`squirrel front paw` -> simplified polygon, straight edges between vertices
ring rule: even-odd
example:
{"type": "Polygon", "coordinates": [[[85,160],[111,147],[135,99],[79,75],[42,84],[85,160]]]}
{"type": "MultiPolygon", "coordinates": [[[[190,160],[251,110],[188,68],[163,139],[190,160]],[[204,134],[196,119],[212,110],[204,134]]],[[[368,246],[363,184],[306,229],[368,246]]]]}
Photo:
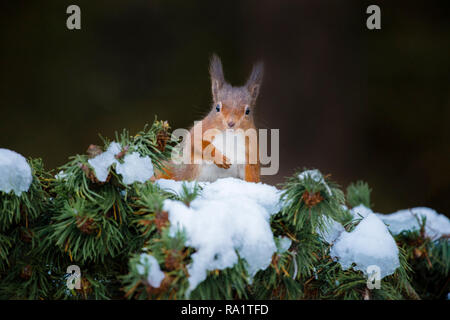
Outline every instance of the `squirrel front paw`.
{"type": "Polygon", "coordinates": [[[231,164],[230,160],[226,157],[227,156],[222,155],[222,161],[216,161],[214,162],[216,166],[220,167],[218,168],[229,169],[231,165],[231,164]]]}

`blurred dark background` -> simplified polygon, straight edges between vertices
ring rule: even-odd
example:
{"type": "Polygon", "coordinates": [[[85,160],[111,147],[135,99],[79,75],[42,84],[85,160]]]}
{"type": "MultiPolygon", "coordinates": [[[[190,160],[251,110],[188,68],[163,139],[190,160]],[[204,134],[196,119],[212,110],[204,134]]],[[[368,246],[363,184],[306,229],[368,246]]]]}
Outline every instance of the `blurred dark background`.
{"type": "Polygon", "coordinates": [[[257,117],[260,128],[280,128],[280,170],[278,175],[263,177],[266,183],[280,183],[298,167],[318,168],[343,186],[360,179],[368,182],[373,189],[373,201],[376,211],[386,213],[413,206],[428,206],[448,215],[450,207],[450,93],[450,28],[449,1],[373,1],[381,7],[383,29],[370,32],[366,27],[366,4],[362,1],[170,1],[112,1],[63,0],[59,1],[4,1],[1,5],[1,90],[0,147],[12,149],[26,156],[42,157],[49,169],[65,164],[69,156],[84,152],[90,143],[101,143],[98,134],[113,138],[115,131],[127,128],[133,134],[156,117],[169,120],[172,128],[187,128],[209,110],[211,101],[208,68],[209,57],[214,51],[221,56],[227,80],[236,85],[243,85],[255,60],[265,60],[266,73],[258,105],[257,117]],[[71,31],[66,28],[66,7],[74,3],[81,7],[81,31],[71,31]]]}

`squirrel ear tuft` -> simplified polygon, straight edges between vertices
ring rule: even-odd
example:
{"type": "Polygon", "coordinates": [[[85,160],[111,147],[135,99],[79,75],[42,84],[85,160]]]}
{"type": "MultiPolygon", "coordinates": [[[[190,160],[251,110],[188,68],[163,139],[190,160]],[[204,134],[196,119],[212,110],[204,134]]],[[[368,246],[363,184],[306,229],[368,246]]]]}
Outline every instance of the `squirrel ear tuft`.
{"type": "Polygon", "coordinates": [[[251,95],[252,103],[253,104],[255,103],[259,93],[259,91],[262,81],[264,71],[264,67],[262,62],[258,62],[258,63],[254,65],[250,76],[246,84],[247,89],[251,95]]]}
{"type": "Polygon", "coordinates": [[[222,64],[220,58],[215,54],[213,54],[210,61],[210,65],[209,70],[211,79],[212,93],[214,101],[218,101],[218,93],[225,81],[223,71],[222,64]]]}

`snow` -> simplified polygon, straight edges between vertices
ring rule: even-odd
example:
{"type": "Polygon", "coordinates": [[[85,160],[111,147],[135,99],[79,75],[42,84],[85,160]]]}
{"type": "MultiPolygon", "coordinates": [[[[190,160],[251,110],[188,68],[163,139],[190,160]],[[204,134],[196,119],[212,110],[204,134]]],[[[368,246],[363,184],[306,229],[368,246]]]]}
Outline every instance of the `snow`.
{"type": "Polygon", "coordinates": [[[407,230],[419,230],[421,218],[426,216],[425,235],[434,240],[450,233],[450,221],[446,216],[439,214],[433,209],[423,207],[401,210],[391,214],[385,214],[375,213],[364,205],[360,205],[350,210],[355,220],[363,218],[353,232],[349,233],[337,222],[330,219],[327,230],[323,232],[317,231],[322,238],[327,242],[333,245],[330,252],[331,256],[337,259],[344,269],[348,269],[352,263],[356,263],[355,270],[360,270],[367,274],[366,270],[368,266],[375,265],[381,268],[381,277],[392,274],[399,265],[398,254],[398,249],[394,240],[390,233],[395,235],[407,230]]]}
{"type": "Polygon", "coordinates": [[[446,216],[439,214],[434,210],[426,207],[418,207],[416,208],[401,210],[391,214],[385,215],[379,214],[378,216],[387,224],[390,231],[395,235],[400,233],[404,230],[419,230],[422,217],[426,217],[425,232],[426,236],[427,236],[434,240],[439,238],[446,234],[450,234],[450,221],[446,216]]]}
{"type": "MultiPolygon", "coordinates": [[[[202,189],[199,196],[190,203],[189,207],[179,201],[165,199],[164,210],[169,211],[170,233],[173,237],[180,230],[184,230],[186,237],[186,245],[197,250],[192,256],[192,263],[188,266],[189,278],[189,287],[188,294],[206,279],[208,271],[233,267],[238,261],[238,256],[245,261],[250,280],[259,271],[270,265],[272,254],[286,252],[292,243],[289,238],[281,236],[274,239],[270,226],[270,217],[281,210],[280,197],[283,191],[262,183],[252,183],[233,178],[225,178],[210,182],[199,182],[202,189]]],[[[368,267],[375,266],[379,268],[381,278],[393,274],[400,265],[398,248],[392,235],[411,228],[419,228],[415,216],[427,216],[426,233],[435,237],[450,233],[450,223],[447,218],[428,208],[417,208],[405,210],[389,215],[374,213],[367,207],[360,205],[350,210],[355,220],[360,222],[352,232],[347,232],[340,223],[330,218],[326,218],[326,230],[316,230],[323,240],[332,245],[330,255],[341,264],[343,269],[353,268],[361,271],[368,277],[368,267]]],[[[160,179],[155,182],[161,189],[180,195],[183,183],[192,190],[196,182],[178,181],[160,179]]],[[[299,174],[299,179],[303,179],[308,175],[317,182],[326,183],[316,169],[299,174]]]]}
{"type": "Polygon", "coordinates": [[[59,172],[59,173],[55,175],[55,179],[61,180],[65,180],[67,178],[67,174],[62,170],[60,171],[59,172]]]}
{"type": "Polygon", "coordinates": [[[181,195],[183,183],[189,190],[193,190],[196,183],[199,187],[203,189],[199,198],[213,200],[218,198],[227,197],[229,198],[255,201],[266,208],[269,212],[277,212],[281,210],[281,204],[279,202],[282,191],[275,188],[276,187],[261,183],[251,183],[240,179],[232,178],[222,178],[224,179],[219,179],[212,183],[203,181],[178,181],[167,179],[159,179],[155,181],[156,185],[163,190],[177,195],[181,195]]]}
{"type": "Polygon", "coordinates": [[[328,185],[325,181],[322,175],[319,170],[315,169],[313,170],[306,170],[299,174],[298,177],[301,180],[303,180],[309,177],[316,182],[321,183],[326,189],[329,195],[333,195],[332,194],[331,190],[328,185]]]}
{"type": "MultiPolygon", "coordinates": [[[[391,214],[387,214],[375,213],[388,227],[392,234],[396,235],[407,230],[419,230],[422,217],[426,217],[425,232],[426,236],[427,236],[434,240],[439,238],[446,234],[450,234],[450,220],[445,216],[436,212],[435,210],[424,207],[416,207],[416,208],[400,210],[391,214]]],[[[354,218],[366,217],[374,211],[362,205],[360,205],[350,210],[354,218]]]]}
{"type": "MultiPolygon", "coordinates": [[[[246,267],[250,280],[260,270],[264,270],[270,265],[272,256],[277,250],[275,242],[270,225],[270,217],[280,210],[279,199],[280,191],[274,187],[260,183],[252,183],[233,178],[224,178],[211,183],[204,184],[201,194],[191,202],[189,207],[180,201],[164,200],[164,210],[169,211],[170,233],[173,237],[178,230],[183,230],[186,236],[186,245],[195,248],[196,252],[192,256],[192,263],[188,266],[189,278],[189,287],[188,294],[198,286],[207,276],[207,271],[220,270],[233,267],[238,261],[238,256],[246,261],[246,267]]],[[[180,190],[175,185],[183,183],[162,181],[165,186],[172,184],[171,189],[180,190]]]]}
{"type": "Polygon", "coordinates": [[[135,182],[145,183],[147,181],[153,176],[154,172],[153,165],[150,158],[148,156],[142,157],[136,152],[130,153],[132,154],[127,154],[124,158],[124,162],[123,164],[119,162],[116,165],[116,172],[122,175],[124,184],[131,184],[135,182]]]}
{"type": "Polygon", "coordinates": [[[277,252],[279,253],[283,253],[287,251],[290,247],[292,243],[292,241],[291,239],[287,237],[279,236],[276,240],[277,252]]]}
{"type": "Polygon", "coordinates": [[[28,163],[26,159],[21,155],[11,150],[5,149],[0,148],[0,190],[6,193],[10,193],[10,191],[14,191],[15,195],[20,196],[23,192],[27,192],[32,182],[32,173],[31,168],[28,163]]]}
{"type": "Polygon", "coordinates": [[[159,263],[157,261],[152,255],[145,253],[141,253],[139,262],[137,265],[137,270],[140,275],[147,275],[147,280],[150,285],[155,288],[158,288],[165,276],[165,275],[160,269],[159,263]]]}
{"type": "Polygon", "coordinates": [[[98,155],[92,159],[88,160],[88,162],[92,167],[98,180],[101,182],[105,182],[109,173],[109,169],[112,164],[117,162],[115,155],[121,152],[122,148],[120,144],[116,142],[112,142],[106,151],[98,155]]]}
{"type": "Polygon", "coordinates": [[[279,202],[281,193],[278,189],[273,186],[261,183],[254,183],[235,178],[222,178],[224,179],[219,179],[212,183],[203,185],[203,190],[201,194],[201,198],[207,200],[214,200],[218,199],[230,202],[235,205],[235,209],[239,210],[241,202],[246,202],[254,203],[262,207],[270,214],[275,214],[281,210],[281,206],[279,202]]]}
{"type": "Polygon", "coordinates": [[[97,156],[92,159],[88,160],[88,162],[92,167],[98,180],[101,182],[105,182],[108,176],[110,167],[115,164],[117,173],[122,175],[122,181],[126,184],[131,184],[135,182],[139,182],[143,183],[149,180],[153,176],[154,172],[153,164],[148,156],[143,157],[142,158],[138,152],[134,152],[130,154],[126,154],[122,163],[114,157],[122,151],[122,146],[116,142],[112,142],[106,151],[97,156]]]}
{"type": "Polygon", "coordinates": [[[355,219],[359,219],[367,217],[370,213],[373,213],[371,209],[361,204],[360,205],[355,207],[350,210],[351,213],[355,219]]]}
{"type": "Polygon", "coordinates": [[[326,217],[325,222],[325,230],[322,231],[318,229],[317,232],[322,238],[326,243],[332,244],[345,230],[343,226],[338,222],[331,218],[326,217]]]}
{"type": "Polygon", "coordinates": [[[380,274],[381,278],[393,274],[400,265],[398,255],[399,251],[395,241],[383,221],[375,214],[371,213],[360,222],[352,232],[348,232],[344,231],[334,243],[330,251],[330,255],[338,260],[344,270],[350,268],[354,262],[356,264],[354,270],[359,270],[367,275],[367,268],[372,265],[380,267],[380,274]]]}

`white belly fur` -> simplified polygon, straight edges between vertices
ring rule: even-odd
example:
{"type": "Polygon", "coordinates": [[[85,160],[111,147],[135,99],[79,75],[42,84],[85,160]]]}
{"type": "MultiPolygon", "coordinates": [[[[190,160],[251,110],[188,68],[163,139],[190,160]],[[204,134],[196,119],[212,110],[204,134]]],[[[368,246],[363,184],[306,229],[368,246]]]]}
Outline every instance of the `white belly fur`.
{"type": "Polygon", "coordinates": [[[217,135],[211,143],[226,156],[231,163],[230,168],[226,169],[220,168],[211,162],[209,161],[203,161],[203,163],[200,167],[200,172],[197,179],[200,181],[214,181],[220,178],[231,177],[245,179],[245,136],[241,133],[237,133],[233,130],[228,130],[221,135],[217,135]]]}
{"type": "Polygon", "coordinates": [[[245,164],[246,147],[245,144],[245,136],[242,131],[236,131],[228,129],[224,132],[216,136],[212,142],[216,149],[218,149],[224,155],[229,159],[230,163],[235,164],[245,164]]]}
{"type": "Polygon", "coordinates": [[[200,167],[200,172],[197,180],[202,181],[214,181],[220,178],[233,177],[243,179],[245,178],[245,165],[241,164],[234,164],[229,167],[231,168],[226,169],[220,168],[214,164],[201,164],[200,167]]]}

